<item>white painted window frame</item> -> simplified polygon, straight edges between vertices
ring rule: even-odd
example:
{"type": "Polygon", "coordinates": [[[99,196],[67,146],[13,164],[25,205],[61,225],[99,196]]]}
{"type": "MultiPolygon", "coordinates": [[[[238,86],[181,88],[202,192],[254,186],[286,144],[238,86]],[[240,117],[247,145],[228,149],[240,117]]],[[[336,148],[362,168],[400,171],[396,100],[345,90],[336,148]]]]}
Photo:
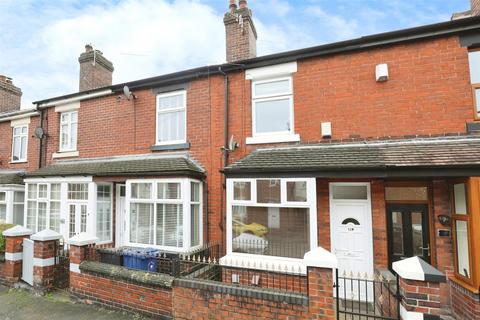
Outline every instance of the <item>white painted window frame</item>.
{"type": "Polygon", "coordinates": [[[155,123],[156,129],[156,135],[155,137],[156,145],[168,145],[186,143],[187,139],[187,90],[178,90],[173,92],[163,93],[157,94],[156,99],[156,114],[155,118],[156,124],[155,123]],[[184,139],[180,139],[164,141],[159,141],[159,114],[163,114],[175,112],[179,112],[180,111],[184,111],[184,139]],[[166,97],[176,96],[179,95],[183,95],[183,102],[184,102],[182,107],[171,108],[167,109],[159,110],[159,100],[166,97]]]}
{"type": "Polygon", "coordinates": [[[285,136],[289,136],[294,134],[294,108],[293,85],[293,77],[291,76],[273,77],[268,79],[256,80],[252,81],[251,91],[252,93],[252,133],[253,137],[262,137],[285,136]],[[285,100],[285,98],[289,100],[290,117],[289,121],[290,123],[289,130],[282,131],[268,132],[257,132],[256,115],[257,107],[257,103],[262,102],[281,100],[285,100]],[[277,82],[287,80],[288,80],[289,84],[289,91],[284,92],[280,94],[268,95],[256,95],[256,86],[260,84],[265,84],[277,82]]]}
{"type": "Polygon", "coordinates": [[[294,208],[309,208],[310,251],[318,247],[317,226],[317,205],[316,182],[315,178],[300,177],[296,178],[269,178],[259,177],[257,178],[227,178],[227,256],[245,257],[268,262],[286,262],[301,263],[304,259],[262,255],[252,254],[233,252],[232,243],[232,228],[233,224],[232,207],[236,205],[240,206],[263,207],[294,208]],[[257,203],[257,193],[256,180],[271,180],[273,179],[279,179],[281,188],[281,199],[280,203],[257,203]],[[286,202],[286,181],[307,181],[307,202],[286,202]],[[251,182],[251,201],[233,199],[233,185],[235,181],[247,182],[251,182]]]}
{"type": "Polygon", "coordinates": [[[8,191],[4,190],[0,190],[0,193],[4,193],[5,194],[5,198],[2,202],[0,199],[0,205],[5,205],[5,223],[8,223],[8,217],[9,201],[10,203],[9,198],[8,191]]]}
{"type": "MultiPolygon", "coordinates": [[[[29,131],[28,124],[21,124],[23,125],[19,125],[12,127],[12,147],[11,162],[14,163],[22,163],[27,162],[28,156],[28,137],[29,131]],[[25,138],[25,157],[23,158],[19,158],[18,160],[14,160],[15,150],[15,138],[21,138],[19,139],[25,138]],[[15,129],[19,129],[17,128],[26,128],[26,133],[15,134],[15,129]]],[[[21,142],[20,144],[20,155],[21,153],[21,142]]]]}
{"type": "Polygon", "coordinates": [[[126,221],[125,242],[127,246],[156,248],[162,250],[177,252],[188,252],[200,248],[203,244],[203,234],[204,230],[203,223],[203,184],[200,180],[189,178],[161,178],[157,179],[132,179],[126,181],[126,221]],[[155,204],[164,204],[168,203],[177,204],[182,204],[183,210],[183,243],[182,247],[163,246],[156,245],[156,218],[154,218],[154,224],[153,228],[154,232],[153,244],[143,244],[130,242],[130,209],[131,203],[141,203],[154,204],[154,216],[156,216],[155,204]],[[191,193],[191,187],[190,182],[195,182],[199,183],[200,209],[200,238],[199,245],[195,246],[191,246],[191,193]],[[156,199],[158,183],[180,183],[181,193],[181,199],[156,199]],[[131,199],[131,186],[135,183],[151,183],[152,185],[150,199],[131,199]]]}
{"type": "Polygon", "coordinates": [[[73,152],[77,151],[78,137],[78,110],[72,110],[74,111],[69,111],[61,112],[60,115],[60,128],[59,132],[60,136],[59,152],[73,152]],[[75,132],[76,139],[75,140],[76,142],[74,146],[72,143],[72,132],[71,128],[73,123],[77,124],[77,129],[75,132]],[[64,141],[63,140],[63,125],[67,125],[67,147],[63,148],[64,141]],[[76,114],[77,116],[77,121],[75,122],[72,121],[72,114],[76,114]],[[64,114],[68,114],[68,121],[62,121],[63,115],[66,115],[64,114]]]}
{"type": "MultiPolygon", "coordinates": [[[[6,204],[6,223],[10,224],[14,222],[13,221],[14,205],[20,203],[14,201],[14,193],[17,192],[24,192],[24,186],[16,185],[8,185],[4,186],[0,186],[0,192],[5,192],[5,201],[0,202],[3,204],[6,204]]],[[[25,205],[26,201],[24,199],[24,207],[25,205]]]]}
{"type": "Polygon", "coordinates": [[[113,199],[114,187],[113,183],[103,182],[98,182],[100,183],[95,183],[94,187],[95,189],[95,210],[96,214],[95,215],[95,235],[97,235],[98,229],[97,231],[98,209],[98,197],[97,193],[98,189],[98,186],[110,186],[110,235],[109,239],[100,241],[97,243],[100,244],[113,243],[113,233],[115,232],[114,228],[113,213],[113,199]]]}

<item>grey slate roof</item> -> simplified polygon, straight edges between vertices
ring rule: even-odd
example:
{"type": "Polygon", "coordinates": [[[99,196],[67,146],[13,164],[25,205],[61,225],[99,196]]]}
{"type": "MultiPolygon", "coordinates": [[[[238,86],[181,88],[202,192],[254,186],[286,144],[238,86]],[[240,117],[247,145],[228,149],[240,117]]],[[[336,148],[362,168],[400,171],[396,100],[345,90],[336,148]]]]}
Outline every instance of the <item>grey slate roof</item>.
{"type": "Polygon", "coordinates": [[[375,142],[332,144],[309,146],[300,146],[271,149],[260,149],[224,169],[225,173],[257,172],[264,173],[287,172],[308,172],[348,170],[434,168],[480,167],[480,137],[466,137],[421,139],[375,142]]]}
{"type": "Polygon", "coordinates": [[[11,184],[23,184],[23,173],[17,172],[0,172],[0,185],[11,184]]]}
{"type": "Polygon", "coordinates": [[[94,160],[88,161],[82,160],[78,161],[60,162],[40,169],[26,175],[28,177],[63,176],[83,175],[102,176],[125,175],[174,175],[178,174],[183,175],[204,175],[204,170],[191,160],[185,157],[170,157],[168,158],[148,158],[128,160],[94,160]]]}

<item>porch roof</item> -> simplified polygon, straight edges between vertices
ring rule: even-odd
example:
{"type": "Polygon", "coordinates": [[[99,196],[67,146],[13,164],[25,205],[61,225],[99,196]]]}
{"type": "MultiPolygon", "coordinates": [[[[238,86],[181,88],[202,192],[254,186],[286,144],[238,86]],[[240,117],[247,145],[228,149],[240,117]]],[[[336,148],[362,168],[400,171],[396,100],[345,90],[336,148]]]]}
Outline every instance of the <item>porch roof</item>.
{"type": "Polygon", "coordinates": [[[15,184],[19,185],[23,184],[23,172],[4,172],[0,171],[0,185],[11,185],[15,184]]]}
{"type": "Polygon", "coordinates": [[[237,162],[230,165],[224,169],[225,174],[232,176],[279,175],[294,175],[326,177],[373,177],[426,176],[467,176],[480,174],[480,137],[470,136],[455,136],[457,137],[422,138],[386,141],[377,141],[336,144],[307,145],[277,148],[258,149],[237,162]]]}
{"type": "Polygon", "coordinates": [[[204,175],[204,170],[192,160],[187,157],[180,156],[174,157],[132,159],[127,160],[123,159],[79,160],[75,161],[61,162],[47,166],[36,171],[26,174],[27,177],[68,176],[142,176],[188,175],[199,176],[204,175]]]}

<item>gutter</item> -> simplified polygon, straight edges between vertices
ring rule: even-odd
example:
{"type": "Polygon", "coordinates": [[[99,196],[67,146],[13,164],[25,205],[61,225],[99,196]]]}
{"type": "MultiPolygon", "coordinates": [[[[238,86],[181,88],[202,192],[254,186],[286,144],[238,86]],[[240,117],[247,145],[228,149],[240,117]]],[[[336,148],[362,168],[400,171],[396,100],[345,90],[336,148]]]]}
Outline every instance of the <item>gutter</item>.
{"type": "Polygon", "coordinates": [[[39,114],[37,111],[33,110],[31,112],[27,112],[23,113],[17,115],[7,116],[3,118],[0,118],[0,122],[4,122],[13,120],[20,119],[28,117],[40,115],[39,114]]]}
{"type": "Polygon", "coordinates": [[[36,103],[39,110],[45,108],[53,106],[57,106],[70,103],[77,102],[84,100],[100,97],[112,94],[114,92],[110,89],[105,89],[105,90],[89,93],[82,93],[74,94],[72,97],[68,98],[55,98],[51,100],[48,100],[48,102],[34,102],[36,103]]]}

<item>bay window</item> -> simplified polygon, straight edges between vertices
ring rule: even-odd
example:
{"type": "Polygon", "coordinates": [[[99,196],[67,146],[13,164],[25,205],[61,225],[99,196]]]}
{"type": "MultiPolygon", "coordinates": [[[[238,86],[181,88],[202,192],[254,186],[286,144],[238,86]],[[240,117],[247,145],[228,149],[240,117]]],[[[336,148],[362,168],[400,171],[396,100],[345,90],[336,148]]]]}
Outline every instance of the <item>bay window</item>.
{"type": "Polygon", "coordinates": [[[157,179],[153,180],[137,180],[127,181],[127,197],[129,233],[129,245],[150,246],[178,251],[184,251],[201,244],[202,239],[201,216],[201,186],[199,182],[188,179],[157,179]]]}
{"type": "Polygon", "coordinates": [[[186,142],[186,91],[182,90],[183,91],[178,91],[167,93],[157,95],[157,130],[156,144],[160,145],[182,143],[186,142]]]}
{"type": "Polygon", "coordinates": [[[227,186],[227,248],[228,254],[249,254],[273,257],[303,259],[304,254],[317,246],[316,215],[316,187],[314,178],[277,178],[265,179],[259,178],[257,179],[227,179],[227,186]]]}
{"type": "Polygon", "coordinates": [[[451,187],[452,201],[452,220],[454,247],[455,273],[456,278],[467,284],[473,288],[478,288],[479,280],[479,267],[478,262],[480,258],[478,252],[479,244],[472,228],[480,222],[480,178],[473,177],[466,179],[453,182],[451,187]]]}
{"type": "Polygon", "coordinates": [[[23,225],[24,209],[24,193],[21,186],[13,186],[9,187],[2,187],[0,190],[0,223],[5,223],[17,225],[23,225]]]}
{"type": "Polygon", "coordinates": [[[26,227],[34,232],[38,232],[48,228],[57,232],[60,232],[60,184],[41,183],[37,184],[27,184],[27,204],[26,227]]]}
{"type": "Polygon", "coordinates": [[[13,127],[12,148],[12,162],[23,162],[27,160],[27,151],[28,133],[28,129],[27,125],[13,127]]]}

